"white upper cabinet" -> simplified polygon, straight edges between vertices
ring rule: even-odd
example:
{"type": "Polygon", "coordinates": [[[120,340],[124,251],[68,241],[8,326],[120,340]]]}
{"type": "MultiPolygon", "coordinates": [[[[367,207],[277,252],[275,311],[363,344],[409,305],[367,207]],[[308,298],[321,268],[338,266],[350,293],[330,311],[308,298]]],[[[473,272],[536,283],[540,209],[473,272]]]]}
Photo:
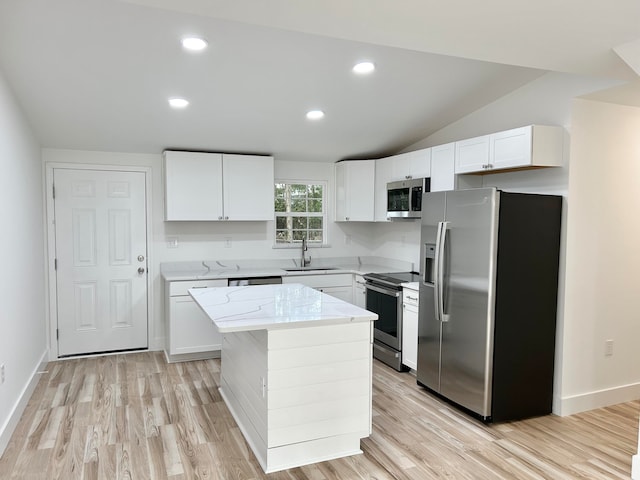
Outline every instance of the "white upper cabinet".
{"type": "Polygon", "coordinates": [[[483,171],[489,163],[490,140],[489,135],[482,136],[455,142],[455,174],[483,171]]]}
{"type": "Polygon", "coordinates": [[[387,183],[393,181],[393,157],[380,158],[382,159],[375,160],[375,195],[374,220],[378,222],[390,221],[387,218],[387,183]]]}
{"type": "Polygon", "coordinates": [[[335,221],[374,221],[374,215],[375,160],[348,160],[337,162],[335,168],[336,190],[336,216],[335,221]]]}
{"type": "Polygon", "coordinates": [[[165,220],[217,220],[223,216],[222,173],[222,154],[169,151],[165,151],[164,156],[165,200],[165,220]]]}
{"type": "Polygon", "coordinates": [[[456,189],[455,172],[455,144],[454,142],[437,146],[431,148],[431,180],[430,191],[446,191],[456,189]]]}
{"type": "Polygon", "coordinates": [[[396,155],[388,158],[392,159],[392,181],[404,180],[411,178],[415,178],[430,177],[431,173],[431,148],[423,149],[396,155]]]}
{"type": "Polygon", "coordinates": [[[273,220],[274,184],[274,166],[273,157],[246,155],[232,155],[213,153],[166,151],[164,155],[165,201],[165,221],[212,221],[235,220],[273,220]]]}
{"type": "Polygon", "coordinates": [[[561,166],[563,154],[563,131],[562,127],[530,125],[525,127],[518,128],[466,140],[456,143],[456,166],[455,173],[489,173],[501,170],[561,166]]]}
{"type": "Polygon", "coordinates": [[[274,216],[274,162],[272,157],[248,155],[234,155],[224,154],[223,159],[223,179],[224,209],[225,219],[232,220],[273,220],[274,216]]]}

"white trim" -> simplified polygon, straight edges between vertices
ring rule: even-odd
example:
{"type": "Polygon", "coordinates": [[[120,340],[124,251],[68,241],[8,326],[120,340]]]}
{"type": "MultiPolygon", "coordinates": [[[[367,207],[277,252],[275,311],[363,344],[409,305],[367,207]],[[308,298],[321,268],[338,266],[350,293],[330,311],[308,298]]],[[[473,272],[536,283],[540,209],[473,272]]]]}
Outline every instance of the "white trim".
{"type": "Polygon", "coordinates": [[[48,353],[46,349],[42,354],[38,363],[32,373],[29,381],[25,386],[18,398],[0,431],[0,457],[2,456],[21,417],[35,389],[40,378],[40,373],[46,368],[48,353]]]}
{"type": "Polygon", "coordinates": [[[152,321],[155,317],[153,309],[154,301],[152,280],[155,276],[154,263],[149,260],[153,257],[152,226],[152,167],[141,166],[91,164],[46,162],[44,172],[45,230],[46,234],[45,257],[47,261],[46,269],[47,273],[46,277],[48,302],[49,307],[46,313],[46,334],[49,341],[49,361],[58,360],[58,343],[53,333],[56,329],[57,321],[57,307],[56,274],[54,266],[55,252],[55,238],[53,188],[53,170],[58,169],[87,170],[101,170],[131,172],[141,172],[145,174],[146,241],[147,263],[147,350],[162,350],[165,336],[156,337],[158,328],[157,322],[152,321]]]}
{"type": "Polygon", "coordinates": [[[640,383],[636,383],[616,387],[560,398],[554,406],[553,412],[560,416],[566,416],[594,409],[631,401],[640,398],[640,383]]]}

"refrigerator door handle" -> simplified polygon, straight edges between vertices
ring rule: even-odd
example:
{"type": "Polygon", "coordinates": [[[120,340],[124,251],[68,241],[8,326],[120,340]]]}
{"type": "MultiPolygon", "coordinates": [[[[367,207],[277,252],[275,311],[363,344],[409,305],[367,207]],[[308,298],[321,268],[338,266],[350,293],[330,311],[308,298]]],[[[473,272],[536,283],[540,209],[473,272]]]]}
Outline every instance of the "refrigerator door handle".
{"type": "Polygon", "coordinates": [[[445,313],[444,299],[445,283],[445,269],[446,247],[446,240],[449,222],[442,222],[442,227],[439,239],[440,245],[438,271],[438,282],[439,286],[438,291],[438,305],[440,321],[444,323],[449,322],[449,315],[445,313]]]}
{"type": "Polygon", "coordinates": [[[435,313],[436,321],[440,322],[444,321],[443,314],[443,286],[444,274],[443,270],[444,264],[444,239],[447,226],[447,222],[439,222],[436,237],[435,259],[434,286],[434,295],[435,313]]]}

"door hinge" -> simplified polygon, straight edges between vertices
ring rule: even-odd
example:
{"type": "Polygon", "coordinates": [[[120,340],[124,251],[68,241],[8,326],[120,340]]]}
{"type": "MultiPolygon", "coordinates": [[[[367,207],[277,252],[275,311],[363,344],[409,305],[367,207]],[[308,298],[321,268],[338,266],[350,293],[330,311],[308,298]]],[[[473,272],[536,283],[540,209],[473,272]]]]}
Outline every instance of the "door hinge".
{"type": "Polygon", "coordinates": [[[57,258],[55,258],[54,261],[54,270],[57,270],[57,258]]]}
{"type": "Polygon", "coordinates": [[[56,329],[56,340],[59,340],[59,329],[56,329]]]}
{"type": "Polygon", "coordinates": [[[55,198],[55,185],[56,184],[52,185],[52,196],[54,200],[55,198]]]}

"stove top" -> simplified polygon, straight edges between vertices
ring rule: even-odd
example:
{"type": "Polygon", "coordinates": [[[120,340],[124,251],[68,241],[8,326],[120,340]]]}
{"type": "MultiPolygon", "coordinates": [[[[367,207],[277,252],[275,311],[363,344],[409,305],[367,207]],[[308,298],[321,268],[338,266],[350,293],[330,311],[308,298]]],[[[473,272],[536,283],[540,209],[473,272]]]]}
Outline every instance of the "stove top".
{"type": "Polygon", "coordinates": [[[417,282],[420,278],[420,274],[413,272],[393,272],[389,273],[370,273],[363,276],[367,282],[376,283],[380,283],[389,286],[400,288],[401,283],[412,282],[417,282]]]}

